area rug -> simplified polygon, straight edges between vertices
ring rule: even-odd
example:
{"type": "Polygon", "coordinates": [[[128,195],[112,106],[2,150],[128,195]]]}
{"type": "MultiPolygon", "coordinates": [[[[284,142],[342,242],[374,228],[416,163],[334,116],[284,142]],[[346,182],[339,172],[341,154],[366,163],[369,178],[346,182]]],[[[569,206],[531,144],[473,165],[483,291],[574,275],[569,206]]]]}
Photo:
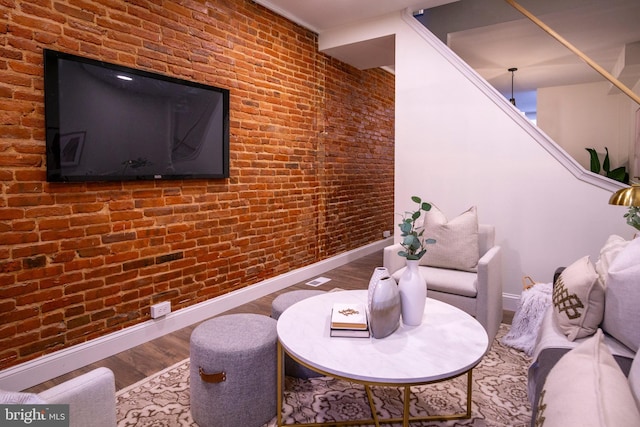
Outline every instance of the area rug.
{"type": "MultiPolygon", "coordinates": [[[[503,345],[500,340],[508,331],[508,325],[502,325],[489,353],[473,371],[473,390],[472,415],[471,419],[443,422],[412,421],[411,426],[439,426],[510,427],[529,426],[531,413],[527,397],[527,369],[531,359],[523,352],[503,345]]],[[[133,426],[159,427],[164,426],[199,427],[191,418],[189,407],[189,360],[187,359],[122,390],[117,393],[117,411],[118,427],[133,426]]],[[[364,387],[347,381],[324,377],[305,380],[286,377],[283,416],[286,423],[310,423],[365,418],[371,417],[364,387]]],[[[412,416],[464,412],[466,399],[466,375],[452,380],[430,385],[412,387],[410,410],[412,416]]],[[[390,387],[372,387],[374,398],[380,418],[402,417],[402,389],[390,387]]],[[[276,426],[276,417],[263,427],[276,426]]],[[[385,424],[397,427],[402,424],[385,424]]]]}

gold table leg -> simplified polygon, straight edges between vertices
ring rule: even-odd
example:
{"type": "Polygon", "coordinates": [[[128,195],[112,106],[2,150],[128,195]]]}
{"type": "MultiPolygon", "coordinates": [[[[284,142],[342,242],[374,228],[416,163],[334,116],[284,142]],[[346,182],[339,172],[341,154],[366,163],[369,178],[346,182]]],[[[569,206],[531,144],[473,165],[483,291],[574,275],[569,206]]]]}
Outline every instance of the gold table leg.
{"type": "Polygon", "coordinates": [[[403,414],[403,426],[405,427],[409,427],[410,400],[411,390],[411,386],[405,386],[404,389],[404,398],[403,407],[404,405],[403,414]]]}
{"type": "Polygon", "coordinates": [[[380,427],[380,423],[378,419],[377,412],[373,398],[373,395],[371,389],[369,385],[365,385],[365,389],[366,391],[369,404],[373,419],[376,427],[380,427]]]}
{"type": "MultiPolygon", "coordinates": [[[[284,424],[282,413],[283,403],[285,374],[284,369],[284,349],[278,340],[277,347],[277,427],[290,426],[305,426],[309,427],[322,426],[340,426],[363,425],[374,423],[376,427],[380,427],[380,424],[388,424],[402,422],[404,427],[409,427],[409,423],[413,421],[443,421],[472,418],[472,374],[473,368],[466,372],[467,380],[466,412],[457,414],[422,416],[410,417],[410,410],[411,385],[404,385],[404,392],[403,413],[402,418],[379,419],[377,413],[370,384],[363,384],[365,388],[369,404],[372,414],[372,419],[366,420],[336,421],[330,421],[319,423],[306,423],[284,424]]],[[[388,384],[379,386],[398,387],[399,385],[388,384]]],[[[452,379],[454,377],[433,382],[435,383],[452,379]]]]}

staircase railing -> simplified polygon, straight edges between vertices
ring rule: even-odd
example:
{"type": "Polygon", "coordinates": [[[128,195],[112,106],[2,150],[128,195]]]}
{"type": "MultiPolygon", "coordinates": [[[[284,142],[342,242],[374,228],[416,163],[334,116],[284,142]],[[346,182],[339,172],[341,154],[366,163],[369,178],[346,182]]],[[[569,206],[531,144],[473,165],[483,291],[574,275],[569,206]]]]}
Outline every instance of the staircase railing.
{"type": "Polygon", "coordinates": [[[594,61],[584,53],[547,25],[518,3],[513,0],[504,0],[517,10],[568,49],[615,86],[628,96],[635,102],[640,105],[640,97],[610,73],[594,61]]]}
{"type": "Polygon", "coordinates": [[[573,175],[579,180],[612,192],[616,191],[624,186],[603,176],[588,171],[543,131],[532,123],[496,89],[490,84],[445,44],[441,41],[414,17],[411,9],[406,9],[401,18],[426,42],[437,51],[473,84],[531,136],[531,138],[552,156],[573,175]]]}

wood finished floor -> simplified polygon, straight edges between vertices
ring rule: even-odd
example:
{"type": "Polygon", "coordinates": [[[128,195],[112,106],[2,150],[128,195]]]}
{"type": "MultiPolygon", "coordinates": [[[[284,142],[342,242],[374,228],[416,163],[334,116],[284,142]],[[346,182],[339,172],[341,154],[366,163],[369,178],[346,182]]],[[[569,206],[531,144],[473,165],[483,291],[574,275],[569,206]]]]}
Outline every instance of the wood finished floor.
{"type": "MultiPolygon", "coordinates": [[[[86,372],[90,371],[98,367],[107,367],[114,372],[117,391],[124,388],[189,357],[189,341],[191,333],[197,324],[190,326],[119,353],[28,389],[31,392],[39,392],[86,372]]],[[[309,289],[330,290],[334,288],[351,289],[366,289],[374,267],[382,265],[382,251],[360,258],[321,275],[331,279],[330,281],[317,287],[311,287],[302,282],[281,291],[276,292],[230,310],[222,314],[246,312],[263,314],[269,316],[271,312],[271,304],[274,298],[281,293],[297,289],[309,289]]],[[[504,312],[503,322],[510,323],[513,316],[513,312],[504,312]]]]}

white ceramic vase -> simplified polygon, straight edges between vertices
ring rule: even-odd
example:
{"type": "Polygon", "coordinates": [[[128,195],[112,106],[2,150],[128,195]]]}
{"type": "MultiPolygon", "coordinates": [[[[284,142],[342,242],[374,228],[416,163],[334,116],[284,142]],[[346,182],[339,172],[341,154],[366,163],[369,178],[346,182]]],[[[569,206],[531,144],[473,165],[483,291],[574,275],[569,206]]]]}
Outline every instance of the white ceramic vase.
{"type": "Polygon", "coordinates": [[[368,286],[368,306],[370,309],[373,294],[376,286],[379,280],[384,277],[390,276],[387,267],[376,267],[373,272],[368,286]]]}
{"type": "Polygon", "coordinates": [[[402,320],[405,325],[416,326],[421,324],[424,312],[426,302],[427,286],[425,281],[418,270],[419,260],[406,260],[407,267],[400,278],[399,285],[399,291],[401,299],[401,304],[402,320]]]}
{"type": "Polygon", "coordinates": [[[369,321],[371,333],[373,337],[378,339],[383,338],[393,333],[399,327],[401,312],[401,304],[398,286],[395,280],[389,276],[384,276],[378,280],[374,288],[369,306],[369,321]]]}

